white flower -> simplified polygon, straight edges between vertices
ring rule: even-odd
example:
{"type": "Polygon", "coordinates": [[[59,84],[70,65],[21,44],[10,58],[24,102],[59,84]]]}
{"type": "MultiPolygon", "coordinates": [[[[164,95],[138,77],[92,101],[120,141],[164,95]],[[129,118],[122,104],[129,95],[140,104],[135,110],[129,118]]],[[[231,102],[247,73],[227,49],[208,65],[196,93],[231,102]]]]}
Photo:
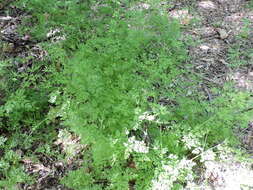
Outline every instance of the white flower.
{"type": "Polygon", "coordinates": [[[127,151],[130,152],[144,153],[148,153],[149,152],[149,148],[146,145],[144,141],[139,141],[135,139],[135,136],[133,136],[129,138],[127,143],[125,143],[123,144],[127,147],[127,151]]]}
{"type": "Polygon", "coordinates": [[[53,29],[55,30],[50,30],[47,34],[47,38],[49,38],[55,36],[55,35],[60,33],[60,30],[58,29],[53,29]]]}
{"type": "Polygon", "coordinates": [[[167,190],[172,189],[173,185],[174,182],[179,178],[183,176],[186,180],[193,180],[192,167],[196,164],[192,161],[184,158],[182,160],[178,160],[178,157],[172,154],[169,156],[172,160],[166,163],[163,163],[162,167],[162,171],[161,171],[155,175],[155,179],[152,180],[152,186],[151,190],[167,190]]]}
{"type": "Polygon", "coordinates": [[[200,147],[200,142],[198,140],[193,134],[189,133],[190,134],[184,135],[182,140],[185,144],[188,149],[199,147],[200,147]]]}
{"type": "Polygon", "coordinates": [[[193,149],[192,153],[198,155],[196,154],[201,154],[199,153],[203,152],[203,148],[199,147],[195,147],[197,148],[193,149]]]}
{"type": "Polygon", "coordinates": [[[208,150],[204,152],[201,154],[201,160],[199,161],[203,162],[207,161],[211,161],[215,160],[216,155],[212,150],[208,150]]]}
{"type": "Polygon", "coordinates": [[[164,170],[157,175],[156,179],[153,179],[152,182],[152,190],[168,190],[172,188],[173,186],[173,182],[177,179],[178,173],[177,169],[176,172],[173,167],[169,165],[163,165],[162,168],[164,170]]]}
{"type": "Polygon", "coordinates": [[[171,154],[167,157],[170,159],[174,159],[172,160],[178,159],[178,156],[173,154],[171,154]]]}
{"type": "Polygon", "coordinates": [[[168,151],[168,149],[166,148],[162,148],[161,150],[161,154],[166,154],[168,151]]]}
{"type": "Polygon", "coordinates": [[[159,179],[155,180],[152,180],[152,190],[168,190],[172,188],[173,184],[171,180],[165,179],[159,179]]]}
{"type": "Polygon", "coordinates": [[[137,130],[138,129],[140,125],[139,122],[136,122],[134,126],[133,125],[133,130],[137,130]]]}
{"type": "Polygon", "coordinates": [[[163,167],[162,167],[165,172],[169,173],[173,173],[174,169],[172,166],[168,165],[163,165],[163,167]]]}
{"type": "Polygon", "coordinates": [[[144,112],[143,114],[139,116],[139,120],[143,120],[154,121],[155,120],[155,116],[154,115],[150,115],[148,112],[144,112]]]}
{"type": "Polygon", "coordinates": [[[49,103],[53,103],[52,104],[56,102],[57,98],[60,94],[60,91],[56,91],[50,94],[50,96],[49,103]]]}
{"type": "Polygon", "coordinates": [[[191,182],[194,181],[194,177],[192,173],[188,173],[188,174],[185,178],[188,184],[189,183],[191,182]]]}
{"type": "Polygon", "coordinates": [[[7,138],[2,136],[0,136],[0,146],[4,145],[4,144],[7,140],[7,138]]]}
{"type": "Polygon", "coordinates": [[[196,163],[191,160],[188,160],[184,158],[181,160],[180,161],[178,165],[178,168],[183,169],[187,169],[191,170],[194,165],[195,167],[196,163]]]}

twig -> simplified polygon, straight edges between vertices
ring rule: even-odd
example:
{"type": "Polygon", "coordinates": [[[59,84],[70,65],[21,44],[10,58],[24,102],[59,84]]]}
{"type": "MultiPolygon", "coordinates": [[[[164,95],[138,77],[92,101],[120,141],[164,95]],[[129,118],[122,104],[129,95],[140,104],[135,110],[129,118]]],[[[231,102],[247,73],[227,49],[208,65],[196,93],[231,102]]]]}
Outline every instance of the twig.
{"type": "Polygon", "coordinates": [[[234,113],[237,114],[244,113],[250,111],[252,111],[253,109],[253,107],[249,107],[251,108],[247,108],[243,110],[236,112],[234,113]]]}
{"type": "Polygon", "coordinates": [[[193,74],[196,75],[201,78],[205,80],[215,84],[221,87],[222,87],[222,83],[221,85],[220,83],[215,81],[211,79],[201,75],[202,74],[197,73],[194,71],[181,66],[178,66],[183,69],[184,69],[193,74]]]}
{"type": "Polygon", "coordinates": [[[221,87],[222,87],[222,83],[221,85],[220,83],[215,81],[211,79],[201,75],[193,71],[189,71],[196,75],[205,80],[213,83],[221,87]]]}
{"type": "Polygon", "coordinates": [[[205,84],[202,84],[204,90],[208,96],[208,100],[211,101],[212,100],[212,96],[209,90],[205,84]]]}
{"type": "Polygon", "coordinates": [[[219,146],[220,145],[224,144],[226,142],[224,141],[222,142],[221,143],[214,146],[202,152],[191,159],[192,161],[199,157],[209,150],[211,150],[219,146]]]}

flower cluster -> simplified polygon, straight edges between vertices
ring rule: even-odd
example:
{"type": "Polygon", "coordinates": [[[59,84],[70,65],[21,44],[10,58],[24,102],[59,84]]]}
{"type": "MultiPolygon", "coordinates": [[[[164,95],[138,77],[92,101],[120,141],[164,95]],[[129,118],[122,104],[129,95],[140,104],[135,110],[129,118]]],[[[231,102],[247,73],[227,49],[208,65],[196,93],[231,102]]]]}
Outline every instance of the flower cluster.
{"type": "Polygon", "coordinates": [[[142,120],[154,121],[155,120],[155,116],[150,114],[149,112],[144,112],[143,114],[139,116],[139,120],[143,121],[142,120]]]}
{"type": "Polygon", "coordinates": [[[142,141],[136,140],[135,136],[133,136],[129,138],[127,143],[124,143],[124,144],[127,149],[126,151],[129,153],[130,152],[144,153],[148,153],[149,152],[149,148],[146,145],[144,141],[142,141]]]}
{"type": "Polygon", "coordinates": [[[192,181],[193,179],[192,167],[196,164],[192,161],[184,158],[180,160],[177,156],[173,155],[169,155],[170,161],[163,164],[160,171],[157,171],[156,176],[156,178],[152,180],[152,190],[165,190],[172,189],[173,185],[173,183],[179,179],[185,179],[188,181],[192,181]]]}
{"type": "Polygon", "coordinates": [[[199,161],[203,162],[216,160],[215,159],[216,155],[211,149],[209,150],[204,151],[201,155],[201,160],[199,161]]]}
{"type": "Polygon", "coordinates": [[[182,139],[182,141],[185,145],[187,149],[191,150],[192,153],[196,155],[197,155],[204,151],[204,150],[201,146],[201,144],[197,137],[191,133],[184,135],[182,139]]]}
{"type": "Polygon", "coordinates": [[[185,145],[188,149],[197,148],[195,147],[200,147],[200,143],[196,137],[196,136],[190,133],[185,135],[184,135],[182,140],[185,144],[185,145]]]}

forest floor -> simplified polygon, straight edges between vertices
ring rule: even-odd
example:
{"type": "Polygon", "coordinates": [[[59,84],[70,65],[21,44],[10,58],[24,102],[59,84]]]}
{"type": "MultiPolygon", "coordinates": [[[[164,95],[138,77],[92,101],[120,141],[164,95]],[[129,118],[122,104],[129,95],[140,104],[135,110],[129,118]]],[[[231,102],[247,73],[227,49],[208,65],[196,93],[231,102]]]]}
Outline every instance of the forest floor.
{"type": "MultiPolygon", "coordinates": [[[[222,85],[226,82],[230,81],[234,81],[234,87],[243,91],[253,91],[253,14],[253,9],[249,5],[249,1],[243,0],[214,0],[210,1],[173,1],[174,5],[169,12],[170,17],[179,18],[185,27],[183,37],[190,36],[195,43],[189,48],[190,64],[194,66],[194,71],[200,74],[206,82],[203,86],[203,90],[210,101],[215,96],[208,88],[213,85],[222,85]],[[195,23],[191,26],[187,27],[191,21],[195,23]]],[[[219,190],[240,189],[245,189],[239,185],[244,184],[246,189],[253,189],[253,173],[252,168],[246,166],[242,163],[233,161],[233,156],[209,165],[203,176],[209,177],[212,182],[208,185],[199,185],[192,189],[215,189],[219,190]],[[224,162],[228,158],[229,162],[224,162]]],[[[249,126],[246,130],[236,132],[240,137],[244,147],[246,147],[249,153],[253,154],[253,140],[252,142],[253,128],[252,123],[249,122],[249,126]]]]}
{"type": "MultiPolygon", "coordinates": [[[[169,12],[169,16],[173,18],[178,18],[184,27],[183,32],[183,38],[188,39],[190,38],[193,42],[189,47],[189,55],[190,59],[187,63],[194,66],[193,71],[202,75],[207,84],[203,86],[203,90],[210,101],[214,96],[208,88],[209,85],[216,85],[221,86],[225,83],[231,81],[235,83],[234,87],[243,91],[253,91],[253,67],[252,63],[253,59],[253,10],[248,1],[244,0],[217,0],[215,1],[174,1],[174,7],[169,12]],[[191,21],[194,23],[188,27],[191,21]]],[[[253,144],[245,141],[250,151],[253,147],[253,144]]],[[[248,133],[253,129],[249,123],[248,133]]]]}
{"type": "MultiPolygon", "coordinates": [[[[234,87],[242,91],[248,91],[253,92],[253,5],[250,6],[250,2],[245,0],[215,0],[205,1],[173,0],[168,3],[172,6],[168,10],[168,17],[179,19],[182,25],[183,31],[182,37],[189,46],[188,52],[190,59],[184,64],[185,68],[197,75],[201,76],[205,82],[200,85],[209,102],[217,96],[212,93],[209,87],[214,86],[222,86],[225,82],[234,81],[234,87]]],[[[206,170],[200,174],[198,183],[192,185],[192,189],[201,189],[205,190],[209,189],[222,190],[241,190],[244,184],[245,189],[253,189],[253,174],[252,165],[242,162],[238,162],[232,154],[227,156],[224,160],[211,162],[206,166],[206,170]],[[208,184],[200,182],[208,180],[208,184]]],[[[13,6],[8,8],[10,13],[7,15],[0,10],[0,33],[2,48],[1,56],[6,58],[15,57],[32,57],[32,59],[41,60],[47,53],[39,46],[37,41],[33,41],[29,36],[19,36],[17,29],[22,22],[22,18],[30,16],[13,6]]],[[[22,163],[27,174],[36,176],[37,183],[33,184],[19,184],[18,188],[28,190],[34,190],[38,189],[49,190],[65,190],[69,189],[59,183],[59,179],[68,171],[77,168],[81,165],[81,158],[69,159],[69,164],[66,166],[53,157],[48,157],[43,154],[38,154],[36,163],[29,159],[23,159],[22,163]]],[[[71,133],[64,129],[57,129],[58,134],[58,138],[52,146],[57,151],[63,152],[71,148],[75,155],[82,151],[85,147],[79,144],[79,138],[71,133]]],[[[241,131],[234,131],[240,138],[244,147],[253,158],[253,122],[249,122],[249,127],[241,131]]],[[[21,73],[32,63],[27,62],[25,63],[16,63],[17,71],[21,73]]],[[[61,40],[62,36],[57,36],[57,31],[53,31],[46,40],[61,40]]],[[[142,8],[148,8],[148,4],[142,4],[142,8]]],[[[0,98],[5,95],[0,93],[0,98]]],[[[18,154],[24,154],[22,151],[18,154]]]]}

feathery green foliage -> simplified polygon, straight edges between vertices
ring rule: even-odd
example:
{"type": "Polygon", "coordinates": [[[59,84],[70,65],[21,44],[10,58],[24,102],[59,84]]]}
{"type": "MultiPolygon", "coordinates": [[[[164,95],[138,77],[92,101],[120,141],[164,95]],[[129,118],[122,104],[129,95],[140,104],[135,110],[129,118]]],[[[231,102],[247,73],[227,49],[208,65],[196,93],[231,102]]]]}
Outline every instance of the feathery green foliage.
{"type": "MultiPolygon", "coordinates": [[[[237,139],[233,134],[234,125],[245,126],[251,115],[251,111],[244,111],[246,107],[251,107],[251,98],[249,94],[226,89],[212,89],[213,93],[218,90],[217,97],[210,101],[206,101],[200,92],[192,90],[201,79],[192,77],[187,70],[183,69],[183,64],[187,59],[186,44],[181,41],[180,26],[178,22],[167,18],[155,2],[150,8],[146,9],[137,6],[138,1],[123,0],[93,1],[74,0],[70,1],[30,0],[19,0],[16,5],[27,10],[33,16],[24,20],[24,25],[19,29],[21,33],[29,33],[49,54],[41,61],[35,60],[32,66],[23,73],[18,73],[9,60],[1,63],[0,81],[4,81],[0,87],[5,97],[0,109],[0,130],[10,135],[0,145],[4,147],[4,163],[8,163],[8,150],[12,148],[21,147],[27,150],[32,147],[33,143],[39,141],[52,143],[56,136],[54,126],[64,125],[81,137],[81,142],[88,147],[83,156],[83,167],[69,173],[61,180],[66,186],[77,190],[92,189],[128,189],[133,186],[136,190],[147,189],[152,189],[160,179],[166,165],[177,168],[180,162],[186,160],[200,164],[201,160],[201,154],[218,144],[225,141],[232,146],[237,143],[237,139]],[[53,42],[48,39],[47,34],[54,29],[59,29],[58,35],[65,36],[65,40],[53,42]],[[29,23],[34,23],[32,27],[28,27],[29,23]],[[186,80],[186,75],[193,80],[186,80]]],[[[186,182],[189,174],[193,175],[193,167],[187,166],[182,168],[178,167],[178,173],[168,178],[171,183],[171,189],[182,189],[186,182]]],[[[18,168],[20,179],[9,182],[15,185],[20,182],[29,181],[27,177],[23,177],[19,163],[16,169],[11,166],[0,168],[0,174],[7,179],[11,172],[18,168]]],[[[0,178],[0,186],[8,182],[0,178]]],[[[8,178],[13,180],[13,174],[8,178]]]]}

